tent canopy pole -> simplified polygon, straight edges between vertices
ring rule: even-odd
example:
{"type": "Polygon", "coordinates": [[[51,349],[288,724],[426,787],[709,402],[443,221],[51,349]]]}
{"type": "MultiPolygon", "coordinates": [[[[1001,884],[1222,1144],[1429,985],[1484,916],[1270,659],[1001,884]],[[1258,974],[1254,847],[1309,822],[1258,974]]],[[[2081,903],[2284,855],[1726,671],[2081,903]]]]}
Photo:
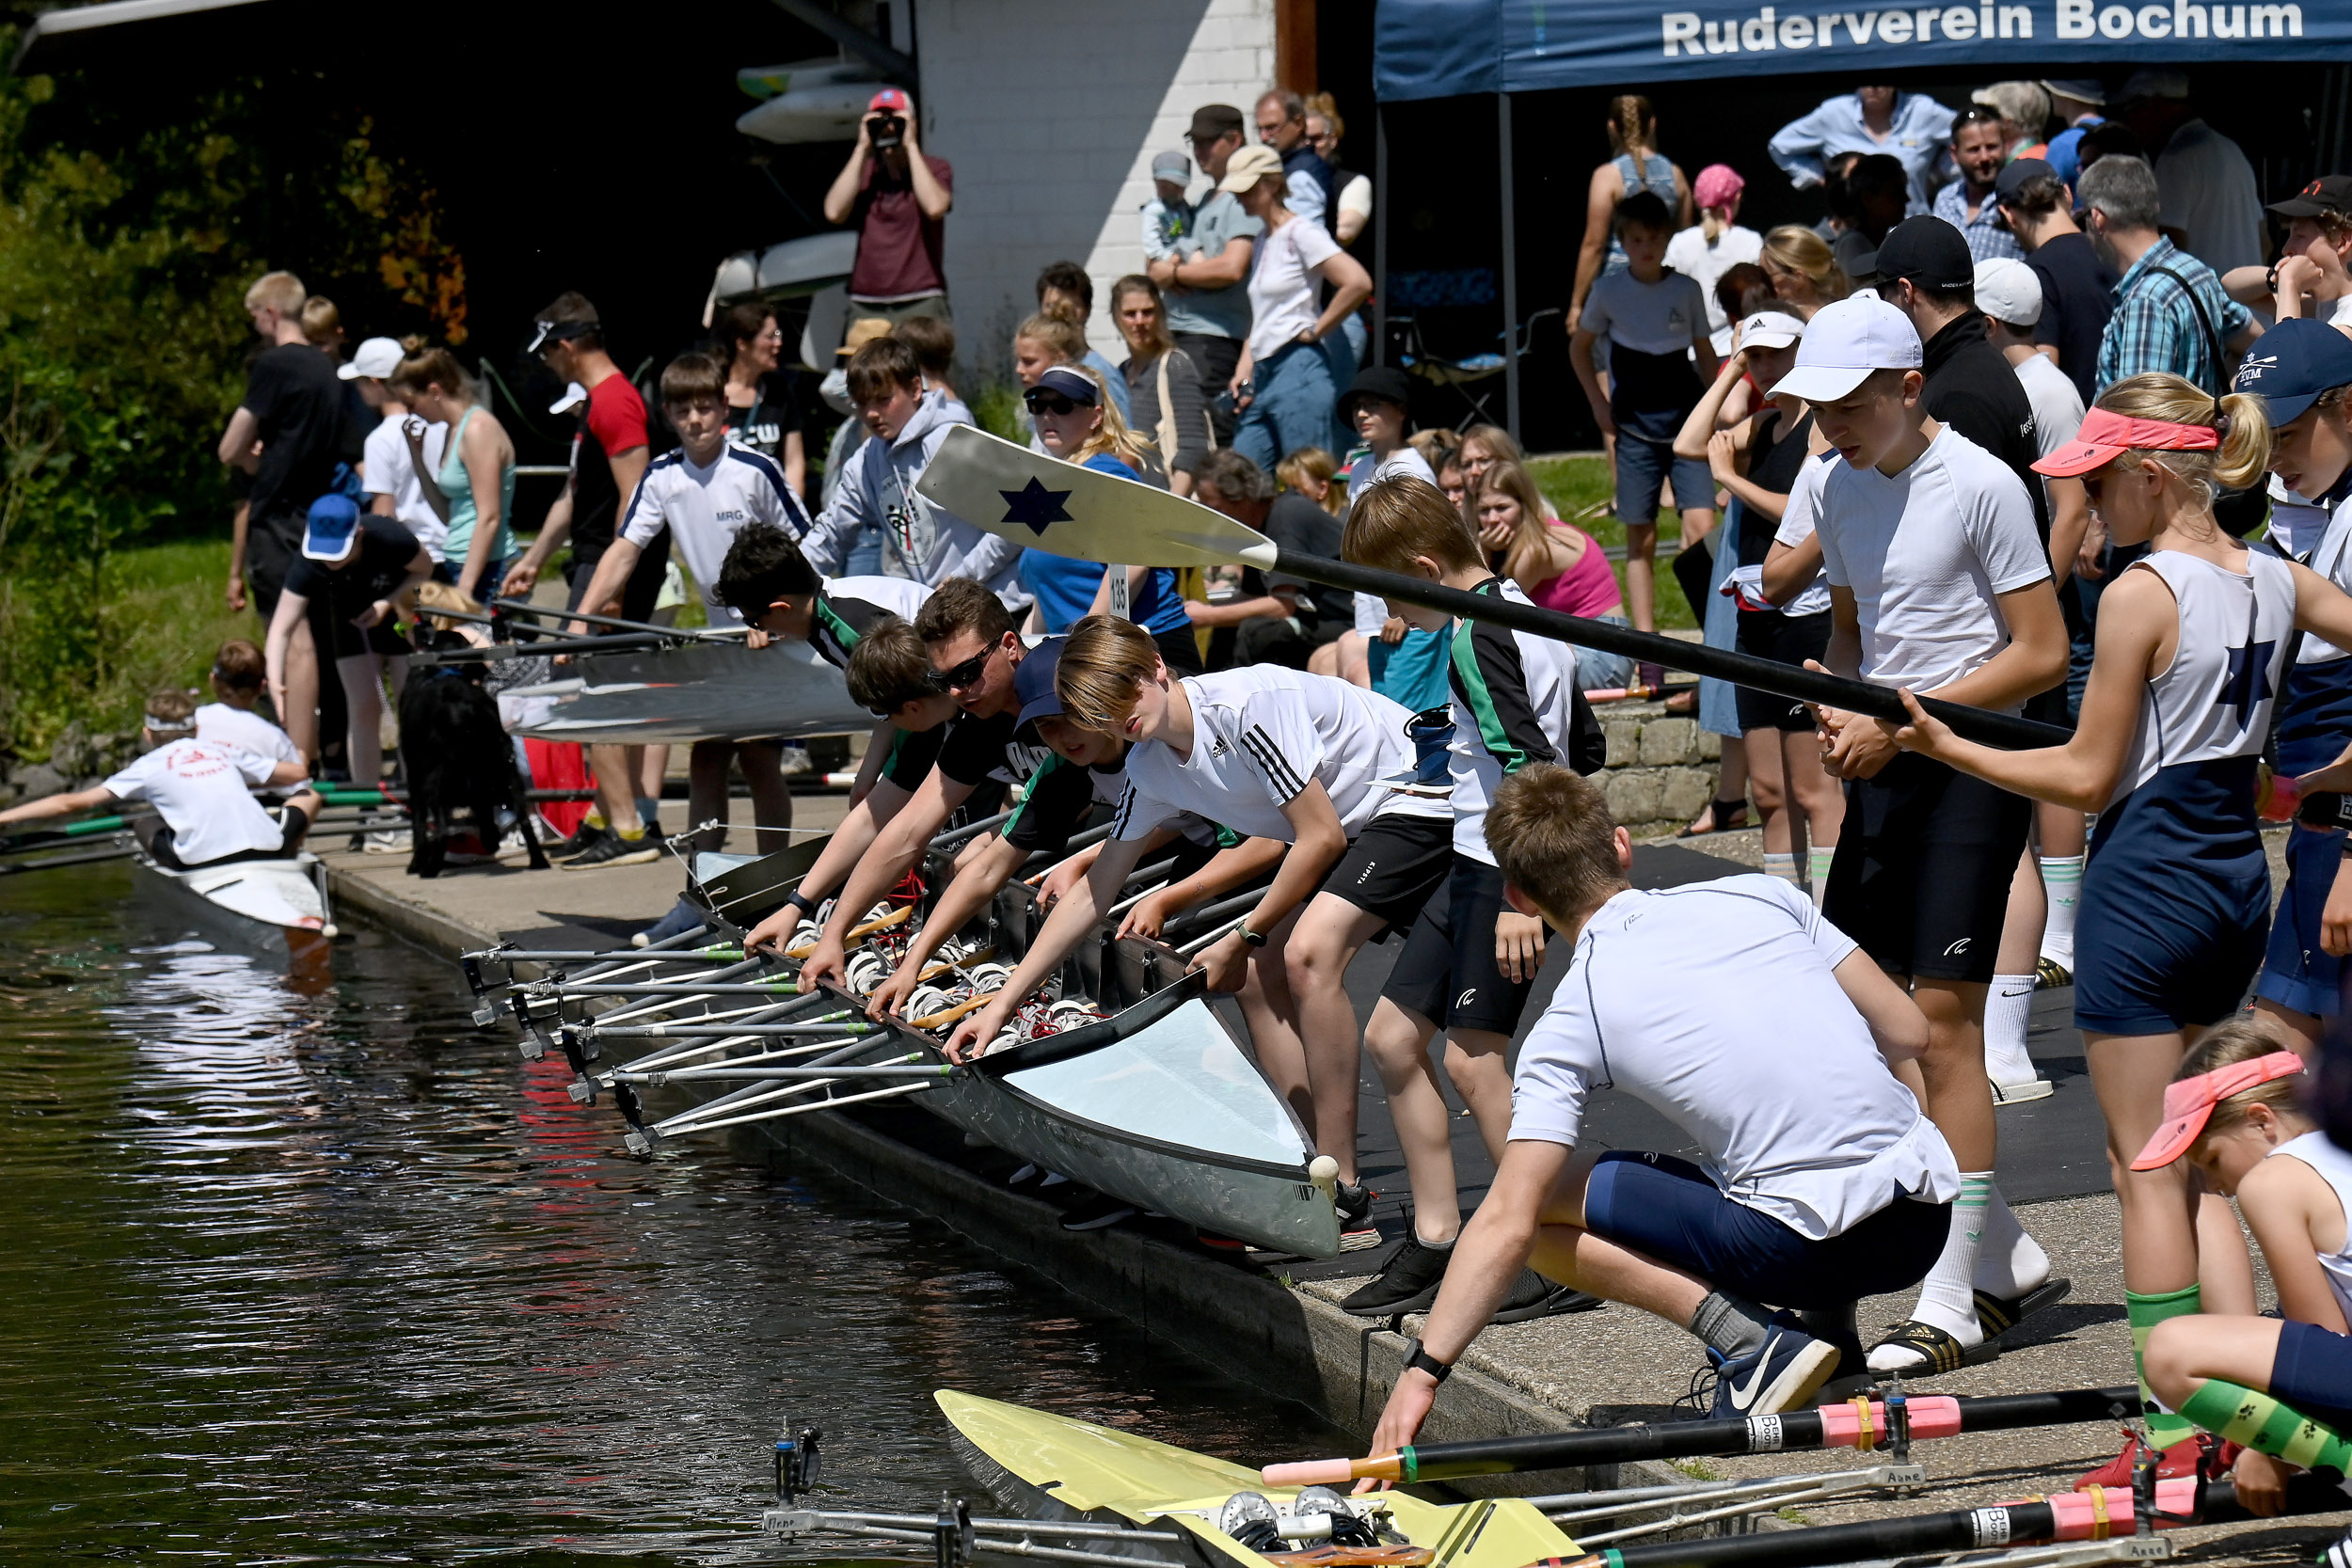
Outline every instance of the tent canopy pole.
{"type": "Polygon", "coordinates": [[[1496,95],[1498,120],[1500,201],[1501,214],[1502,328],[1507,430],[1516,441],[1521,439],[1521,402],[1519,392],[1519,363],[1518,278],[1511,94],[1500,91],[1496,95]]]}

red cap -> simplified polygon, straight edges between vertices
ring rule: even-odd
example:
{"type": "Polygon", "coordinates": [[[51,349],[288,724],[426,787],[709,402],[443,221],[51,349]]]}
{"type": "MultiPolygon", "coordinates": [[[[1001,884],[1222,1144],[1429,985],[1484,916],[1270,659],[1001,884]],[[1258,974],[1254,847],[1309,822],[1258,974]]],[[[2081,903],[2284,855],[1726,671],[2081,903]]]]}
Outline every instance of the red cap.
{"type": "Polygon", "coordinates": [[[2214,1108],[2221,1101],[2263,1084],[2304,1071],[2302,1057],[2283,1049],[2252,1060],[2238,1062],[2169,1085],[2164,1098],[2164,1123],[2131,1164],[2134,1171],[2160,1169],[2181,1158],[2203,1132],[2214,1108]]]}
{"type": "Polygon", "coordinates": [[[2057,477],[2074,477],[2106,466],[2126,451],[2137,450],[2176,451],[2215,450],[2220,445],[2220,433],[2211,426],[2130,418],[2104,408],[2092,408],[2086,415],[2075,437],[2031,466],[2038,472],[2057,477]]]}
{"type": "Polygon", "coordinates": [[[896,87],[883,87],[873,95],[868,104],[868,111],[887,111],[903,114],[910,108],[910,100],[904,91],[896,87]]]}

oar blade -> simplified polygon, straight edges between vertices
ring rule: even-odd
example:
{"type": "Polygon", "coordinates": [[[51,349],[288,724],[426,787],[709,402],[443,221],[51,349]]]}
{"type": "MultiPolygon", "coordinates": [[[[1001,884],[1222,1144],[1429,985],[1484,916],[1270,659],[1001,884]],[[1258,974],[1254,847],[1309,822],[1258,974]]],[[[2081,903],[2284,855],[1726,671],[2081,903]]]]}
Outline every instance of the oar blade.
{"type": "Polygon", "coordinates": [[[1218,513],[1150,485],[1056,460],[967,425],[950,428],[915,488],[935,504],[991,532],[1048,552],[1082,560],[1155,566],[1210,565],[1239,562],[1271,566],[1275,548],[1264,536],[1218,513]]]}

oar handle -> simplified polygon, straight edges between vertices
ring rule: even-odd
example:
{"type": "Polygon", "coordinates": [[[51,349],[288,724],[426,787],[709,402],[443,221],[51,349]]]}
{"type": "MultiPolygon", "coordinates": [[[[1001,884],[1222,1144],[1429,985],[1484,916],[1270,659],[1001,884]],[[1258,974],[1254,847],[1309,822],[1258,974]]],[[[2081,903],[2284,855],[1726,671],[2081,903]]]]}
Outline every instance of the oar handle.
{"type": "MultiPolygon", "coordinates": [[[[1881,719],[1902,721],[1909,717],[1894,689],[1560,612],[1487,594],[1450,589],[1423,579],[1277,547],[1271,570],[1343,589],[1401,600],[1466,619],[1488,622],[1533,634],[1661,664],[1802,702],[1822,704],[1881,719]]],[[[2064,745],[2071,733],[2046,723],[1925,697],[1921,705],[1965,738],[2013,750],[2064,745]]]]}

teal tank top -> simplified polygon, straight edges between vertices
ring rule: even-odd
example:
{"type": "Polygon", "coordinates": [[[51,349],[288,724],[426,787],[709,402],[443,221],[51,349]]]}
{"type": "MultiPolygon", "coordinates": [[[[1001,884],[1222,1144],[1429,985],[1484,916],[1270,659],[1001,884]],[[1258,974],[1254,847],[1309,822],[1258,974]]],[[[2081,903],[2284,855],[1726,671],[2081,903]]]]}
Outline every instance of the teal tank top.
{"type": "MultiPolygon", "coordinates": [[[[435,479],[449,504],[448,530],[442,551],[453,573],[463,573],[479,515],[469,476],[462,456],[462,442],[465,431],[479,409],[469,407],[448,441],[444,462],[435,479]]],[[[494,562],[515,554],[516,546],[511,526],[515,483],[515,465],[510,462],[501,467],[499,531],[485,560],[494,562]]]]}

